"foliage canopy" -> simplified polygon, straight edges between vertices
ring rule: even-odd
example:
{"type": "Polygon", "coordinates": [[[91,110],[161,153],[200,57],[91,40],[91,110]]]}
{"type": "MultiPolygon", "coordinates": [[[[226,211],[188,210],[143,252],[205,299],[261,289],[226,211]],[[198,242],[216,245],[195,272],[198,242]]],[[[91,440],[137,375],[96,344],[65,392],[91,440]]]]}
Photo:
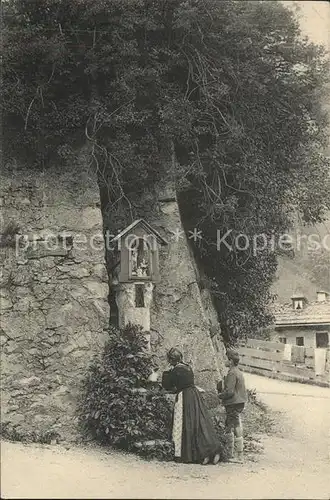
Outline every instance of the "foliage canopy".
{"type": "Polygon", "coordinates": [[[171,177],[180,193],[180,204],[186,228],[196,227],[203,232],[203,239],[194,251],[211,283],[224,335],[227,339],[246,334],[271,320],[264,310],[271,298],[269,290],[276,268],[276,254],[269,242],[289,228],[294,210],[300,211],[308,224],[320,221],[329,206],[329,162],[321,152],[327,140],[327,120],[322,108],[322,92],[327,80],[328,69],[323,50],[302,38],[294,15],[279,2],[245,1],[187,0],[10,0],[4,4],[3,104],[5,157],[10,158],[12,151],[45,168],[54,160],[72,164],[77,149],[87,141],[90,147],[90,160],[97,168],[100,181],[106,188],[105,216],[110,213],[116,225],[116,213],[126,213],[128,218],[135,215],[135,201],[145,189],[152,190],[157,181],[171,177]],[[255,253],[252,244],[236,244],[239,233],[247,235],[250,243],[255,235],[266,236],[266,248],[255,253]],[[163,150],[174,146],[176,161],[172,170],[164,160],[163,150]],[[217,237],[228,232],[229,250],[226,244],[217,249],[217,237]]]}

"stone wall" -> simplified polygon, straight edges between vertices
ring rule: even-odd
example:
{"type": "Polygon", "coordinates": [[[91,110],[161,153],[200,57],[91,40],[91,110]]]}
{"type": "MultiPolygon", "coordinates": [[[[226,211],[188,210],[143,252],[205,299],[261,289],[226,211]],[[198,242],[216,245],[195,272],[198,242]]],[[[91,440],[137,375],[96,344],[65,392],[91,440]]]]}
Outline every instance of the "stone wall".
{"type": "Polygon", "coordinates": [[[99,193],[95,177],[80,165],[75,175],[60,173],[53,169],[46,173],[7,169],[1,173],[2,235],[0,252],[1,270],[2,416],[3,430],[9,434],[29,436],[39,439],[74,439],[76,435],[76,421],[75,410],[80,381],[90,358],[104,343],[109,317],[107,272],[105,268],[101,212],[99,206],[99,193]]]}

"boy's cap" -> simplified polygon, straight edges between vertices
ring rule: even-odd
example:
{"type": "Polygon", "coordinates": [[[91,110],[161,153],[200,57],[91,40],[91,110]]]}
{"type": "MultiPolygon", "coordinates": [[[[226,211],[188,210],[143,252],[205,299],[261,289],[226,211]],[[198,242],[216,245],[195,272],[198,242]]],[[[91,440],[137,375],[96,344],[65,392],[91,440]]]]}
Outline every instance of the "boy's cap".
{"type": "Polygon", "coordinates": [[[232,350],[232,349],[227,351],[227,356],[229,360],[237,361],[238,362],[240,358],[239,355],[239,354],[236,350],[232,350]]]}

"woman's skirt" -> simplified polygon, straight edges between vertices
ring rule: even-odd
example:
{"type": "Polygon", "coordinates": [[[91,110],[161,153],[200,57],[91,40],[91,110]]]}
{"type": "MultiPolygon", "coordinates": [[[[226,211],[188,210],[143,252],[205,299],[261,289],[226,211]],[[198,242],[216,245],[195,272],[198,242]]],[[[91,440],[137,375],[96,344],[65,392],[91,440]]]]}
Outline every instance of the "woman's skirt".
{"type": "Polygon", "coordinates": [[[176,459],[185,463],[200,463],[207,457],[213,458],[218,451],[220,446],[211,417],[204,403],[200,392],[194,387],[189,387],[178,393],[174,408],[173,419],[172,438],[174,443],[175,455],[176,459]]]}

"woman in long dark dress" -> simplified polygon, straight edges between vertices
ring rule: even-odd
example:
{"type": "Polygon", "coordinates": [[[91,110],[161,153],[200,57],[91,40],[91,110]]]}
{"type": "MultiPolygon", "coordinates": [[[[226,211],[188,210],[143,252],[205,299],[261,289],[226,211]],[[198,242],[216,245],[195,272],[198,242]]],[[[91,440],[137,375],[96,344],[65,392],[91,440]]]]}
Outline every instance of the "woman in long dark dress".
{"type": "Polygon", "coordinates": [[[205,465],[210,462],[216,464],[220,461],[219,449],[220,445],[210,416],[199,391],[194,384],[194,375],[190,366],[182,362],[182,355],[180,351],[176,349],[171,349],[168,353],[167,357],[169,362],[173,368],[163,373],[162,384],[165,390],[176,392],[176,398],[173,415],[172,439],[174,443],[175,453],[176,460],[186,463],[201,463],[205,465]]]}

